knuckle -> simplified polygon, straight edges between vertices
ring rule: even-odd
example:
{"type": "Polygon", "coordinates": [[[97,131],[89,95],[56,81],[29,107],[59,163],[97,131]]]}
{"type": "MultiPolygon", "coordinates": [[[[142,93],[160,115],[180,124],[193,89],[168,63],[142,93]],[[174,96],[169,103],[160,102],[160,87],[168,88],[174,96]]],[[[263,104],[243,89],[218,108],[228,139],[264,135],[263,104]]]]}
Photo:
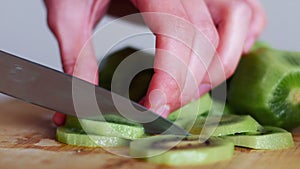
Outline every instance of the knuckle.
{"type": "Polygon", "coordinates": [[[171,74],[161,70],[156,70],[153,76],[152,81],[154,85],[154,88],[160,88],[166,91],[170,91],[169,93],[175,94],[179,91],[181,90],[180,87],[182,79],[176,79],[176,77],[171,74]]]}
{"type": "Polygon", "coordinates": [[[164,87],[165,88],[171,91],[180,91],[180,87],[178,86],[180,86],[178,80],[175,80],[175,79],[171,77],[167,79],[163,85],[164,87]]]}

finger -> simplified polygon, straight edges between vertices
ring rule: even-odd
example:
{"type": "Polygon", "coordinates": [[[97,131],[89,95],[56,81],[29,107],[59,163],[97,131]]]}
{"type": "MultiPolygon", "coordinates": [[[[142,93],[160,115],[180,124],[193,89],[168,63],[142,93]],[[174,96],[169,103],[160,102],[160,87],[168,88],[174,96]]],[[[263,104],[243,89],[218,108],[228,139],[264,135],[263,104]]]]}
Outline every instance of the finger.
{"type": "Polygon", "coordinates": [[[184,85],[186,72],[190,57],[190,49],[185,46],[184,42],[191,44],[192,40],[193,31],[187,32],[185,21],[187,20],[187,16],[183,8],[177,6],[181,2],[178,0],[157,1],[138,0],[133,2],[142,14],[146,23],[156,36],[156,50],[154,66],[154,71],[155,71],[149,86],[148,91],[144,100],[144,106],[161,115],[166,116],[170,112],[171,108],[177,106],[181,96],[181,91],[184,85]],[[178,36],[189,35],[184,37],[184,39],[178,36]],[[152,13],[144,13],[146,12],[154,12],[152,13]]]}
{"type": "Polygon", "coordinates": [[[248,31],[249,26],[251,19],[251,11],[248,5],[242,1],[235,0],[233,1],[207,1],[208,6],[211,11],[219,11],[217,12],[211,12],[214,19],[215,23],[218,27],[219,37],[220,38],[219,45],[217,49],[217,54],[214,59],[208,70],[208,74],[207,74],[203,83],[206,84],[211,84],[211,87],[215,87],[224,81],[233,74],[237,66],[242,53],[243,48],[248,31]]]}
{"type": "MultiPolygon", "coordinates": [[[[62,60],[63,68],[66,73],[71,74],[84,80],[97,84],[98,82],[98,65],[90,38],[92,34],[92,30],[94,26],[103,15],[106,9],[108,2],[107,0],[103,1],[95,1],[91,0],[87,1],[59,0],[46,0],[45,3],[47,8],[48,14],[48,24],[50,28],[53,32],[57,39],[60,49],[60,53],[62,60]]],[[[53,117],[54,123],[58,125],[63,125],[66,116],[60,113],[55,113],[53,117]]]]}
{"type": "Polygon", "coordinates": [[[90,39],[92,34],[93,28],[96,22],[101,16],[105,10],[108,3],[108,1],[97,1],[91,0],[87,1],[55,0],[47,0],[45,1],[48,11],[48,22],[49,26],[53,32],[57,39],[59,44],[63,67],[65,72],[73,75],[93,83],[97,83],[97,65],[96,58],[94,52],[92,43],[90,39]]]}
{"type": "Polygon", "coordinates": [[[189,16],[190,20],[197,30],[194,36],[193,46],[191,46],[191,58],[189,63],[188,70],[186,76],[186,80],[184,88],[182,92],[182,104],[185,104],[192,100],[200,97],[207,89],[207,87],[203,85],[199,87],[200,84],[209,66],[216,51],[216,47],[218,46],[219,40],[218,33],[215,26],[209,11],[204,1],[195,0],[193,1],[182,1],[189,16]]]}
{"type": "MultiPolygon", "coordinates": [[[[170,1],[149,1],[137,1],[139,10],[142,12],[160,12],[166,14],[176,15],[175,16],[154,14],[151,15],[143,14],[145,21],[150,28],[156,35],[156,52],[154,68],[155,68],[155,73],[151,81],[145,100],[145,106],[164,116],[165,116],[171,111],[184,104],[194,97],[194,91],[198,89],[198,85],[193,85],[202,79],[203,75],[200,74],[204,71],[194,65],[188,71],[191,62],[191,58],[200,54],[196,52],[201,51],[198,45],[202,45],[197,40],[197,32],[205,32],[207,37],[215,37],[210,39],[213,43],[217,43],[215,36],[216,32],[211,31],[214,27],[214,26],[208,11],[203,1],[193,1],[194,6],[192,6],[188,3],[184,1],[175,1],[170,1]],[[192,73],[188,76],[191,83],[186,83],[187,78],[187,72],[197,72],[198,76],[192,73]],[[191,86],[191,84],[195,87],[186,90],[185,86],[191,86]],[[196,9],[194,10],[190,8],[194,7],[196,9]],[[198,50],[193,49],[198,48],[198,50]]],[[[193,59],[193,61],[198,61],[197,59],[193,59]]]]}
{"type": "Polygon", "coordinates": [[[165,116],[170,112],[172,107],[177,107],[180,103],[181,97],[181,93],[185,83],[185,80],[187,65],[189,61],[189,55],[185,55],[190,53],[189,49],[179,42],[170,38],[159,35],[157,35],[157,46],[154,67],[155,72],[149,86],[145,101],[145,106],[162,115],[165,116]]]}
{"type": "Polygon", "coordinates": [[[251,7],[252,13],[251,21],[249,29],[244,47],[244,51],[242,52],[246,53],[250,50],[255,41],[263,31],[266,25],[266,15],[262,6],[259,1],[260,0],[246,0],[246,1],[249,5],[251,7]]]}

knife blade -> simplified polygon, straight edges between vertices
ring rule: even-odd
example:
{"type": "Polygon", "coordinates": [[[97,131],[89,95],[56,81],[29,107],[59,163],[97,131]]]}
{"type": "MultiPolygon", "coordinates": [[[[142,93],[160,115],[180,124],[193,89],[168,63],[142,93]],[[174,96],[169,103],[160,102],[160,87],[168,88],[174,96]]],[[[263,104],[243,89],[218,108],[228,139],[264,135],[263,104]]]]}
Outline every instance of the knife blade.
{"type": "Polygon", "coordinates": [[[142,123],[147,133],[152,134],[168,134],[187,135],[190,133],[166,119],[152,112],[148,109],[124,97],[100,87],[87,82],[75,77],[27,60],[0,50],[0,92],[22,100],[26,102],[40,106],[45,108],[81,118],[87,118],[101,116],[107,114],[112,114],[124,116],[130,120],[136,121],[142,123]]]}

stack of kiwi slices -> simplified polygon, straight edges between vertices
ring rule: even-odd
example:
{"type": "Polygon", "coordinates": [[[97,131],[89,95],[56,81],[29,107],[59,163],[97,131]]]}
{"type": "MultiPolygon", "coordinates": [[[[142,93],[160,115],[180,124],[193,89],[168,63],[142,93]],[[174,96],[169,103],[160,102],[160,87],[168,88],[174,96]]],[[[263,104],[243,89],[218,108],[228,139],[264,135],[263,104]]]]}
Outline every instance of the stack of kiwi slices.
{"type": "Polygon", "coordinates": [[[234,152],[234,147],[233,142],[222,139],[223,138],[212,137],[208,139],[203,139],[197,136],[184,136],[164,135],[156,136],[135,140],[130,143],[130,155],[135,158],[142,158],[147,161],[159,164],[170,165],[192,165],[207,164],[219,161],[228,160],[233,156],[234,152]]]}
{"type": "MultiPolygon", "coordinates": [[[[227,104],[223,110],[224,113],[218,113],[210,112],[214,108],[210,108],[206,111],[202,111],[197,114],[196,118],[189,118],[189,116],[179,116],[178,112],[186,113],[184,111],[188,106],[190,109],[194,109],[190,106],[195,106],[196,104],[191,103],[181,108],[174,112],[169,115],[169,119],[189,131],[192,135],[209,136],[221,138],[225,140],[233,142],[235,146],[256,149],[272,149],[272,150],[289,148],[294,146],[293,138],[291,133],[281,128],[272,126],[264,126],[259,123],[253,118],[249,115],[239,115],[233,114],[234,112],[227,108],[227,104]]],[[[217,106],[222,103],[215,101],[211,99],[211,106],[217,106]]],[[[202,97],[197,102],[201,102],[202,97]]]]}
{"type": "Polygon", "coordinates": [[[75,117],[71,116],[67,116],[65,126],[57,128],[57,140],[63,143],[74,145],[92,147],[110,147],[129,146],[130,141],[144,136],[145,133],[142,125],[138,123],[133,122],[124,118],[120,116],[114,115],[107,115],[109,116],[104,116],[103,120],[87,119],[79,119],[75,117]]]}
{"type": "MultiPolygon", "coordinates": [[[[74,117],[68,116],[64,127],[57,128],[57,137],[58,141],[68,144],[80,146],[97,147],[110,147],[129,146],[129,155],[134,158],[138,158],[153,163],[167,165],[196,165],[209,164],[215,162],[227,160],[233,157],[235,146],[257,149],[273,150],[291,148],[294,144],[293,139],[291,134],[285,130],[277,127],[262,126],[249,115],[242,115],[226,114],[222,115],[218,114],[214,114],[210,115],[207,111],[199,111],[195,120],[187,116],[180,116],[178,112],[184,113],[185,110],[194,109],[197,104],[191,103],[170,114],[169,117],[176,123],[177,120],[186,122],[181,126],[188,130],[192,134],[187,136],[167,135],[146,136],[142,125],[114,115],[106,116],[104,121],[89,119],[78,119],[74,117]]],[[[205,98],[200,98],[197,102],[211,98],[205,95],[205,98]]],[[[185,112],[188,114],[191,112],[185,112]]]]}
{"type": "MultiPolygon", "coordinates": [[[[78,119],[68,115],[65,126],[57,128],[57,140],[64,143],[78,146],[99,147],[129,147],[129,153],[131,157],[141,159],[149,162],[166,165],[193,165],[208,164],[219,161],[228,160],[233,156],[235,146],[254,149],[273,150],[290,148],[294,146],[292,134],[284,129],[292,129],[300,124],[300,83],[298,83],[300,76],[300,54],[292,52],[287,52],[279,51],[264,46],[257,45],[247,56],[243,57],[235,75],[229,80],[228,97],[228,102],[222,103],[212,99],[209,94],[182,107],[169,115],[168,119],[189,131],[191,135],[186,136],[170,135],[158,135],[152,136],[147,134],[141,124],[137,123],[115,115],[105,116],[104,120],[86,119],[78,119]]],[[[146,91],[152,72],[147,75],[147,81],[144,85],[142,80],[135,83],[130,86],[133,91],[135,85],[146,86],[137,93],[128,94],[137,100],[142,97],[146,91]]],[[[108,70],[110,66],[105,66],[102,73],[108,70]]],[[[132,49],[124,49],[129,53],[134,52],[132,49]]],[[[121,55],[125,52],[119,52],[121,55]]]]}

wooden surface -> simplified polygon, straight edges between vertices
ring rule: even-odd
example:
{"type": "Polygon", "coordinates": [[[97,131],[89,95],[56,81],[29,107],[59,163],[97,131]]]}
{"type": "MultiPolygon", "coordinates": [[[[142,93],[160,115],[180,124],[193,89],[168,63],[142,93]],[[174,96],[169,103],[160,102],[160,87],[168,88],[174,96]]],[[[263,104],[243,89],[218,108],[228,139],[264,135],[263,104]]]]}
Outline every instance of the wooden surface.
{"type": "MultiPolygon", "coordinates": [[[[0,120],[0,169],[13,168],[63,168],[70,168],[74,169],[78,168],[99,169],[112,169],[116,168],[121,169],[147,169],[172,168],[172,167],[157,165],[133,159],[118,156],[110,153],[100,148],[95,149],[63,145],[55,141],[55,127],[51,121],[52,113],[44,109],[14,100],[0,104],[1,115],[0,120]]],[[[187,166],[180,168],[227,169],[264,169],[268,168],[277,169],[300,169],[300,131],[293,131],[295,143],[295,147],[290,149],[277,151],[257,151],[246,149],[238,148],[235,153],[234,158],[228,161],[216,163],[211,165],[187,167],[187,166]]],[[[121,152],[127,150],[117,149],[121,152]]]]}

